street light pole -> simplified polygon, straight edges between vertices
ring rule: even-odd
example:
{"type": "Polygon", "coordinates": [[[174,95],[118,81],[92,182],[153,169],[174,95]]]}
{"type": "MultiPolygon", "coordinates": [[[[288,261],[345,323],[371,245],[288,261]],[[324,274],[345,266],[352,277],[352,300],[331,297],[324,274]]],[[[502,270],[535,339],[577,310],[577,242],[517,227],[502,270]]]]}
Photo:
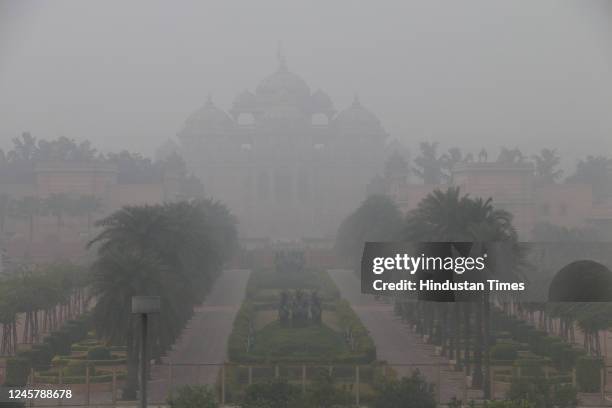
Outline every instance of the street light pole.
{"type": "Polygon", "coordinates": [[[140,342],[141,346],[140,355],[140,408],[147,408],[147,391],[148,369],[148,347],[147,343],[148,331],[148,315],[154,313],[159,313],[161,305],[160,304],[160,296],[134,296],[132,299],[132,313],[141,315],[141,337],[140,342]]]}
{"type": "Polygon", "coordinates": [[[148,315],[145,313],[141,313],[141,337],[140,370],[140,374],[141,382],[140,386],[141,396],[141,401],[140,408],[147,408],[147,382],[148,377],[147,373],[148,359],[147,353],[148,349],[147,343],[148,321],[148,315]]]}

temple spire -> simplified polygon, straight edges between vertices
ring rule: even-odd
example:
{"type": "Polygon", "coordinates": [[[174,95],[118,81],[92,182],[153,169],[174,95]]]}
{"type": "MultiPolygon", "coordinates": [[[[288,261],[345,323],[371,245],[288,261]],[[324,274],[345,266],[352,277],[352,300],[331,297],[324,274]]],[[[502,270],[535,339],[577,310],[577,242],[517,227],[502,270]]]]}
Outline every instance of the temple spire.
{"type": "Polygon", "coordinates": [[[279,71],[285,71],[289,70],[287,68],[286,59],[281,41],[278,41],[277,50],[277,58],[279,65],[279,71]]]}

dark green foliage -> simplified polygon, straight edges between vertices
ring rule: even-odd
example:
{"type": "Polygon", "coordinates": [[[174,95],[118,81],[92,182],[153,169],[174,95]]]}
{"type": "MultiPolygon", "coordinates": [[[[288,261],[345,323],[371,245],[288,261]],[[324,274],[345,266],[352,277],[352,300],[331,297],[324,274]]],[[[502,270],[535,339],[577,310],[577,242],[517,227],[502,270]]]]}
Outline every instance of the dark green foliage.
{"type": "Polygon", "coordinates": [[[300,389],[283,379],[274,379],[269,381],[252,384],[246,390],[243,400],[240,405],[241,408],[292,408],[296,406],[297,402],[300,398],[300,389]]]}
{"type": "Polygon", "coordinates": [[[516,359],[518,355],[517,347],[513,344],[506,344],[503,343],[495,345],[490,349],[491,359],[496,360],[502,360],[507,361],[516,359]]]}
{"type": "Polygon", "coordinates": [[[258,331],[255,346],[252,352],[252,356],[259,356],[270,361],[285,360],[290,359],[294,361],[333,361],[338,357],[349,352],[341,334],[337,333],[325,325],[311,325],[298,328],[288,327],[290,328],[281,327],[279,322],[274,322],[258,331]]]}
{"type": "Polygon", "coordinates": [[[25,408],[26,406],[27,405],[23,402],[0,402],[0,408],[25,408]]]}
{"type": "Polygon", "coordinates": [[[378,195],[368,197],[356,210],[343,221],[339,228],[335,245],[336,251],[348,261],[351,266],[355,266],[359,264],[364,243],[368,241],[392,241],[398,238],[401,231],[402,221],[402,214],[391,199],[385,196],[378,195]]]}
{"type": "Polygon", "coordinates": [[[89,366],[89,375],[94,377],[96,373],[94,366],[85,361],[70,360],[63,370],[63,374],[68,377],[77,376],[85,376],[87,373],[87,369],[89,366]]]}
{"type": "Polygon", "coordinates": [[[376,390],[376,394],[372,403],[372,408],[401,408],[406,406],[409,401],[410,408],[434,408],[437,406],[434,395],[434,385],[427,383],[424,377],[417,371],[413,372],[412,377],[404,377],[398,380],[385,380],[378,385],[376,390]]]}
{"type": "Polygon", "coordinates": [[[6,376],[4,385],[7,386],[17,386],[17,387],[26,385],[28,377],[30,373],[31,363],[29,359],[25,358],[15,357],[17,358],[10,358],[6,360],[6,376]]]}
{"type": "MultiPolygon", "coordinates": [[[[502,400],[498,401],[484,401],[483,408],[535,408],[535,404],[524,400],[502,400]]],[[[473,406],[470,404],[470,408],[473,406]]]]}
{"type": "Polygon", "coordinates": [[[598,392],[600,389],[600,374],[603,367],[603,362],[602,358],[585,356],[578,359],[576,365],[576,380],[578,388],[581,392],[598,392]]]}
{"type": "Polygon", "coordinates": [[[181,387],[174,391],[167,401],[169,408],[217,408],[219,405],[216,400],[214,392],[209,386],[203,385],[187,385],[181,387]]]}
{"type": "Polygon", "coordinates": [[[339,389],[335,383],[334,378],[327,374],[322,374],[317,376],[309,388],[305,400],[306,402],[305,407],[333,408],[331,407],[346,407],[351,406],[352,398],[351,394],[343,389],[339,389]]]}
{"type": "Polygon", "coordinates": [[[98,248],[98,256],[93,266],[92,293],[96,298],[96,305],[93,312],[96,332],[102,339],[110,344],[126,345],[128,372],[123,398],[134,399],[137,379],[137,358],[136,325],[129,313],[131,298],[138,295],[160,296],[162,311],[151,319],[150,327],[152,350],[152,358],[158,358],[172,345],[193,314],[193,307],[202,302],[221,270],[224,263],[229,259],[237,245],[237,235],[235,219],[225,206],[212,200],[198,200],[167,203],[162,205],[126,206],[96,224],[103,229],[88,245],[98,248]]]}
{"type": "Polygon", "coordinates": [[[87,359],[90,360],[110,360],[112,357],[111,352],[109,348],[104,346],[98,346],[91,348],[87,353],[87,359]]]}
{"type": "Polygon", "coordinates": [[[512,401],[528,401],[535,408],[572,408],[576,407],[578,403],[577,396],[577,390],[572,386],[568,384],[558,384],[546,379],[542,376],[530,378],[517,378],[512,381],[510,389],[506,397],[512,401]]]}

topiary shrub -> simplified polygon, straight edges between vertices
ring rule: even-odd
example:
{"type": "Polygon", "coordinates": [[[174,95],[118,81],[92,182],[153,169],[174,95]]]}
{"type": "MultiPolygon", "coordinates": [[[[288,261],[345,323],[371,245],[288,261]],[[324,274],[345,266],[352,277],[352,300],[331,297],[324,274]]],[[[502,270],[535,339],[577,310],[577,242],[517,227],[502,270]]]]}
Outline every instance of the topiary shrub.
{"type": "Polygon", "coordinates": [[[600,392],[600,373],[603,366],[603,362],[601,358],[588,356],[584,356],[579,358],[576,364],[576,381],[580,392],[600,392]]]}
{"type": "Polygon", "coordinates": [[[186,385],[188,386],[183,386],[174,391],[167,401],[170,408],[217,408],[219,406],[216,400],[214,391],[208,386],[204,385],[205,386],[200,385],[194,386],[186,385]]]}
{"type": "Polygon", "coordinates": [[[95,367],[91,364],[87,363],[86,361],[70,360],[67,365],[63,369],[63,375],[68,376],[85,376],[87,371],[87,367],[89,367],[89,375],[94,377],[95,373],[95,367]]]}
{"type": "Polygon", "coordinates": [[[88,350],[87,355],[87,359],[90,360],[108,360],[112,359],[112,357],[111,352],[109,348],[104,346],[97,346],[88,350]]]}

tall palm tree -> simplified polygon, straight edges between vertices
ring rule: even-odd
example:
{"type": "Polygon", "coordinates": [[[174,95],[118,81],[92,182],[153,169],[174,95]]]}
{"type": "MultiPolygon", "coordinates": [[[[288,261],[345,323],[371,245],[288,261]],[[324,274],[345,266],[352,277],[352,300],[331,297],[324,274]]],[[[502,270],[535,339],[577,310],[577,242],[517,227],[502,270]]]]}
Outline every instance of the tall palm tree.
{"type": "MultiPolygon", "coordinates": [[[[512,215],[506,211],[494,208],[491,199],[472,198],[467,195],[461,195],[459,187],[450,187],[446,191],[436,190],[423,199],[416,208],[408,214],[406,222],[404,236],[408,241],[417,242],[478,242],[507,241],[512,243],[512,250],[519,250],[514,245],[517,240],[517,235],[512,223],[512,215]]],[[[488,294],[485,294],[475,309],[474,323],[475,347],[474,354],[473,377],[475,386],[484,385],[485,397],[490,393],[488,374],[483,377],[482,366],[482,356],[484,351],[485,358],[486,374],[488,373],[488,343],[489,321],[490,315],[488,294]]],[[[469,355],[469,338],[463,340],[465,346],[464,353],[466,364],[470,366],[469,355]]],[[[464,320],[464,324],[470,324],[469,317],[464,320]]],[[[465,328],[464,333],[469,333],[470,329],[465,328]]],[[[460,251],[466,250],[459,247],[460,251]]],[[[453,307],[459,307],[457,303],[453,307]]]]}
{"type": "Polygon", "coordinates": [[[93,267],[94,274],[92,294],[96,299],[94,315],[99,332],[109,341],[127,344],[129,367],[124,397],[132,399],[135,395],[137,350],[139,346],[134,335],[134,324],[127,313],[132,295],[159,295],[162,302],[162,310],[157,320],[152,321],[151,342],[155,347],[153,357],[157,357],[174,342],[191,315],[194,305],[201,301],[221,267],[236,245],[236,232],[234,218],[222,204],[208,200],[151,206],[127,206],[96,223],[102,230],[88,245],[98,247],[98,258],[93,267]]]}
{"type": "MultiPolygon", "coordinates": [[[[137,253],[111,249],[93,265],[92,294],[96,300],[93,316],[97,333],[113,344],[127,344],[128,374],[123,396],[126,399],[135,399],[136,395],[137,375],[137,339],[134,334],[135,324],[129,311],[131,307],[131,297],[138,295],[158,295],[166,293],[164,289],[164,276],[167,272],[166,267],[162,264],[154,253],[147,252],[137,253]]],[[[162,310],[165,316],[174,309],[165,307],[162,310]]],[[[169,299],[165,299],[164,306],[172,303],[169,299]]]]}

